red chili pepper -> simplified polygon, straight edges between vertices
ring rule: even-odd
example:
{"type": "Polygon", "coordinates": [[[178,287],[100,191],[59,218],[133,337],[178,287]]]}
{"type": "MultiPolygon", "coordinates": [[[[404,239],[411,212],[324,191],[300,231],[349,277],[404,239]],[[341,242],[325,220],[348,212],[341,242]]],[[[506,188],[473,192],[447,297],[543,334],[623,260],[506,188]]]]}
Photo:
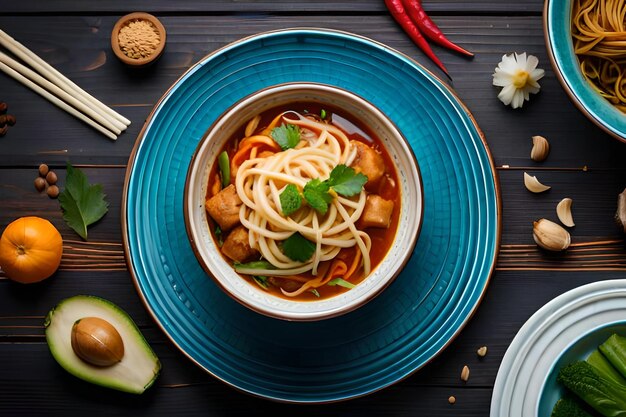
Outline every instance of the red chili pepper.
{"type": "Polygon", "coordinates": [[[417,26],[413,22],[406,12],[402,2],[402,0],[385,0],[386,7],[390,12],[392,16],[409,36],[422,50],[432,61],[436,63],[443,72],[450,78],[451,78],[447,70],[443,64],[434,53],[426,40],[420,32],[417,26]]]}
{"type": "Polygon", "coordinates": [[[473,53],[455,44],[448,39],[446,37],[436,24],[432,21],[423,8],[420,0],[402,0],[410,17],[418,27],[420,31],[430,39],[440,45],[465,55],[470,56],[474,56],[473,53]]]}

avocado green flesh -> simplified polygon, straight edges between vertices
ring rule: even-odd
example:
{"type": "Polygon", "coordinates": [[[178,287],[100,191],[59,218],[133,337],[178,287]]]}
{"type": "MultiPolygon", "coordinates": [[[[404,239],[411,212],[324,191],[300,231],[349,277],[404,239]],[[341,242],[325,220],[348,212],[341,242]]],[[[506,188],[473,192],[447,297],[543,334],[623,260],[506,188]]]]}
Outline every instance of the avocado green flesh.
{"type": "Polygon", "coordinates": [[[106,300],[91,296],[75,296],[62,301],[49,313],[46,319],[46,338],[51,352],[56,361],[69,372],[79,378],[95,384],[122,391],[140,394],[153,384],[159,374],[161,366],[160,362],[133,321],[123,310],[106,300]],[[108,367],[101,367],[92,365],[79,358],[74,352],[71,345],[71,334],[73,325],[76,321],[86,317],[96,317],[106,320],[119,332],[124,344],[124,355],[120,362],[108,367]]]}

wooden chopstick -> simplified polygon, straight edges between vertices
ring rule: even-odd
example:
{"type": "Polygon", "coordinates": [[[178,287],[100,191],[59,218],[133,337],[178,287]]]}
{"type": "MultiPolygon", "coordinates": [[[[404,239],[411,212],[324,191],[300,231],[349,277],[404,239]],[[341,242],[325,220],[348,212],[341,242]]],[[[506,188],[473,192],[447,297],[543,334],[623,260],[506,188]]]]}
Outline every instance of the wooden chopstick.
{"type": "Polygon", "coordinates": [[[43,77],[15,60],[4,53],[0,52],[0,61],[19,73],[53,93],[66,102],[86,114],[99,123],[117,135],[121,135],[121,129],[99,113],[86,105],[43,77]]]}
{"type": "Polygon", "coordinates": [[[0,29],[0,44],[39,72],[42,76],[72,97],[98,113],[118,130],[123,131],[131,122],[127,119],[86,92],[34,53],[0,29]]]}
{"type": "Polygon", "coordinates": [[[117,136],[112,132],[97,123],[63,101],[47,91],[7,65],[3,62],[0,62],[0,70],[33,90],[59,107],[93,127],[113,140],[117,139],[117,136]]]}

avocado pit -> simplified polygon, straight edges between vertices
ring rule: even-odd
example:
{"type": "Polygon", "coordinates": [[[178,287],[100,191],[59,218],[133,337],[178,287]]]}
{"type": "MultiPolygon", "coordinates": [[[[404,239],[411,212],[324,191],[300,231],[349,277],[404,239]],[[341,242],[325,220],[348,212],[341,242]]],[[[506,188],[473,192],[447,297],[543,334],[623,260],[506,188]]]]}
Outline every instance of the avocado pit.
{"type": "Polygon", "coordinates": [[[72,327],[71,336],[71,345],[74,352],[80,359],[90,364],[103,367],[111,366],[121,361],[124,355],[124,343],[118,331],[106,320],[96,317],[86,317],[76,321],[72,327]]]}

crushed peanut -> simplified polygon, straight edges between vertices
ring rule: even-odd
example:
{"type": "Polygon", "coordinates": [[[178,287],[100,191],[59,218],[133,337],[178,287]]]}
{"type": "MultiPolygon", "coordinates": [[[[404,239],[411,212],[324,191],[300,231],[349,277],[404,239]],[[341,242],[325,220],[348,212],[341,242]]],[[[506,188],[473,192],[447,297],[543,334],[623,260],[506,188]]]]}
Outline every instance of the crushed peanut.
{"type": "Polygon", "coordinates": [[[457,399],[453,396],[450,396],[448,399],[449,404],[455,404],[456,400],[457,399]]]}
{"type": "Polygon", "coordinates": [[[150,22],[146,20],[136,20],[130,22],[122,27],[119,32],[118,39],[120,47],[124,54],[133,59],[137,59],[146,58],[152,55],[156,50],[161,41],[160,35],[156,27],[150,22]]]}

